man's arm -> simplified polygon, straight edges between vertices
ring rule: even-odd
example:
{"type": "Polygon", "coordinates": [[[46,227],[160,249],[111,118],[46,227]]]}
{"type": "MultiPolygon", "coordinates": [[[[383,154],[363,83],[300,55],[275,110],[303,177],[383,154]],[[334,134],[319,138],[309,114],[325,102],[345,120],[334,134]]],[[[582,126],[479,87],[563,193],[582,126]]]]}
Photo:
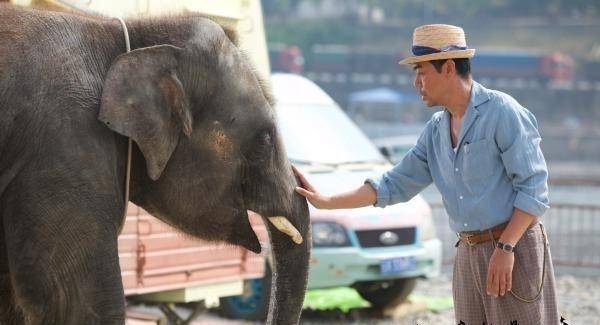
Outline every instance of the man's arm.
{"type": "Polygon", "coordinates": [[[331,196],[326,196],[320,193],[308,182],[303,174],[294,166],[293,167],[294,171],[301,182],[302,187],[296,187],[296,191],[307,198],[310,203],[317,208],[322,209],[341,209],[358,208],[375,204],[377,197],[376,192],[371,185],[365,184],[353,190],[331,196]]]}
{"type": "MultiPolygon", "coordinates": [[[[508,176],[512,179],[514,189],[517,193],[514,204],[513,214],[499,241],[514,247],[531,224],[539,219],[548,208],[547,168],[543,154],[540,147],[541,138],[538,132],[536,119],[531,113],[516,109],[513,114],[506,114],[501,118],[496,136],[496,141],[501,152],[501,157],[508,176]]],[[[514,254],[505,252],[497,247],[493,252],[489,265],[487,279],[487,295],[502,296],[512,288],[512,271],[514,264],[514,254]]]]}
{"type": "Polygon", "coordinates": [[[540,218],[536,216],[523,211],[517,208],[515,208],[512,216],[507,226],[499,239],[500,242],[510,244],[514,247],[519,240],[527,229],[534,221],[538,221],[540,218]]]}
{"type": "MultiPolygon", "coordinates": [[[[502,296],[512,289],[512,271],[514,264],[514,253],[506,253],[499,248],[495,248],[489,264],[487,279],[487,295],[502,296]]],[[[512,216],[507,226],[499,239],[500,242],[511,245],[514,247],[519,240],[530,225],[539,218],[523,211],[517,208],[515,208],[512,216]]]]}
{"type": "Polygon", "coordinates": [[[428,165],[427,156],[428,139],[431,132],[432,123],[430,119],[415,145],[404,157],[401,162],[376,179],[367,179],[363,185],[350,191],[330,196],[321,195],[294,166],[294,171],[301,182],[301,187],[297,187],[296,191],[307,198],[312,205],[320,209],[334,209],[355,208],[373,205],[383,207],[400,202],[408,201],[423,189],[433,182],[428,165]]]}

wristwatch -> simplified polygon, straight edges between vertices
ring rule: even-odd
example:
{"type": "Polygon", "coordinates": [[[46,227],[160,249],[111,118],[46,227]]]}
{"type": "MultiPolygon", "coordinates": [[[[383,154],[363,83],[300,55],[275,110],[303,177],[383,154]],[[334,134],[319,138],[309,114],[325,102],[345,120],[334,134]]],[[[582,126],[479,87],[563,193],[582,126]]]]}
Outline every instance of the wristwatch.
{"type": "Polygon", "coordinates": [[[503,243],[499,241],[498,241],[496,245],[496,247],[500,248],[500,249],[506,253],[513,253],[514,249],[514,246],[510,245],[512,244],[503,243]]]}

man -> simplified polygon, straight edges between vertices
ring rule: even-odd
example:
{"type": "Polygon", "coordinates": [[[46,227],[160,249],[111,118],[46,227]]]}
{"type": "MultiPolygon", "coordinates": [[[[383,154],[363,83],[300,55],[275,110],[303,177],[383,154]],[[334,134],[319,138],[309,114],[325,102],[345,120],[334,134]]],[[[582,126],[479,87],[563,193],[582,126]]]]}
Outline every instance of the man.
{"type": "Polygon", "coordinates": [[[409,200],[433,181],[441,193],[452,229],[459,237],[455,258],[453,280],[453,292],[456,322],[460,324],[558,324],[560,320],[555,293],[555,281],[545,233],[539,219],[548,208],[547,168],[540,146],[540,138],[535,117],[507,94],[485,88],[471,79],[469,58],[474,56],[475,50],[467,48],[464,31],[456,26],[436,24],[417,27],[413,35],[413,56],[403,59],[399,64],[411,64],[415,72],[414,85],[428,107],[443,106],[444,110],[433,115],[415,145],[397,165],[377,179],[367,179],[363,185],[354,190],[328,197],[321,194],[311,186],[300,172],[295,170],[303,185],[295,189],[317,208],[326,209],[352,208],[373,205],[380,207],[409,200]]]}

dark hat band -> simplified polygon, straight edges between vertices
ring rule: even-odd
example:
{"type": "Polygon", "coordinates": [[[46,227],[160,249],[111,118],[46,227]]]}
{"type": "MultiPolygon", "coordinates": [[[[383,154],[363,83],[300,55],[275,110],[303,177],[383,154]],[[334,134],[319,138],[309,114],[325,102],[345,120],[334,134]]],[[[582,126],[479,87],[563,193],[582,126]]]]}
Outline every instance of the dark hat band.
{"type": "Polygon", "coordinates": [[[467,50],[467,48],[465,45],[464,47],[455,45],[447,45],[439,49],[434,48],[425,46],[413,46],[412,48],[412,52],[415,56],[419,56],[437,53],[453,51],[462,50],[467,50]]]}

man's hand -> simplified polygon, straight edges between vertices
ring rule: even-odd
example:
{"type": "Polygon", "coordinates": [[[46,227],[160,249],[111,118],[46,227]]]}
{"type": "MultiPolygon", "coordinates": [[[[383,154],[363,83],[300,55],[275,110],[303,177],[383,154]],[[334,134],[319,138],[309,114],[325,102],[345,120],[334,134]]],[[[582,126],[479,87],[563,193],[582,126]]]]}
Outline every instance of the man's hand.
{"type": "Polygon", "coordinates": [[[314,206],[319,209],[328,209],[330,201],[331,201],[330,197],[321,194],[310,184],[302,173],[292,164],[292,168],[295,174],[301,183],[301,187],[296,187],[296,192],[305,197],[314,206]]]}
{"type": "MultiPolygon", "coordinates": [[[[489,263],[487,278],[487,295],[502,296],[512,288],[512,272],[514,264],[514,253],[506,253],[499,248],[495,248],[489,263]]],[[[515,207],[513,215],[498,241],[510,244],[514,247],[528,227],[539,218],[515,207]]]]}
{"type": "Polygon", "coordinates": [[[498,248],[495,248],[490,260],[487,277],[487,294],[492,295],[496,297],[500,296],[504,296],[504,294],[512,289],[512,272],[514,264],[514,253],[507,253],[498,248]]]}
{"type": "Polygon", "coordinates": [[[329,196],[321,194],[308,182],[303,174],[294,166],[292,166],[294,172],[301,184],[301,187],[296,187],[296,191],[301,195],[307,198],[312,205],[319,209],[346,209],[357,208],[367,206],[372,206],[377,201],[377,194],[375,190],[371,185],[363,184],[359,187],[349,191],[329,196]]]}

